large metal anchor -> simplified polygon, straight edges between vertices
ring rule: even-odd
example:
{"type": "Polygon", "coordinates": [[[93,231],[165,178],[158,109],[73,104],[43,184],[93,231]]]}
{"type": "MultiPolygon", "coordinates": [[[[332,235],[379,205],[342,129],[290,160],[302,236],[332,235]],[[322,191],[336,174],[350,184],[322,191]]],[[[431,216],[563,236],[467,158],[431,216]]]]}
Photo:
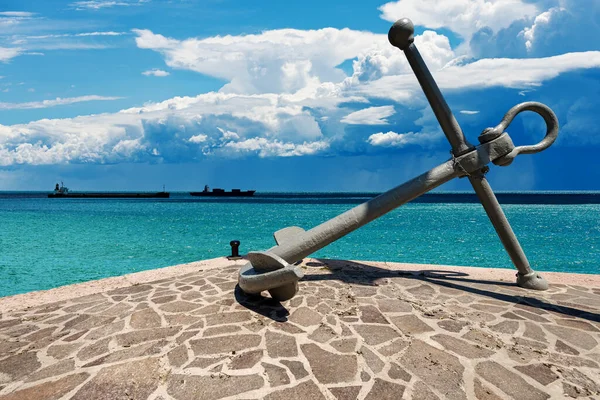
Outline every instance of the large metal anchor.
{"type": "Polygon", "coordinates": [[[558,119],[550,108],[538,102],[525,102],[512,107],[497,126],[485,129],[478,138],[480,145],[474,146],[466,140],[460,127],[452,113],[414,43],[414,27],[411,21],[405,18],[394,23],[388,34],[389,43],[403,51],[425,94],[444,133],[452,148],[450,160],[342,214],[307,231],[299,227],[288,227],[273,233],[277,246],[263,252],[248,252],[249,262],[242,267],[239,273],[239,286],[247,294],[257,294],[267,289],[273,298],[280,301],[291,299],[298,292],[298,280],[303,277],[303,271],[295,263],[356,229],[425,193],[457,177],[467,177],[474,189],[501,241],[518,271],[516,285],[529,289],[544,290],[548,288],[548,282],[532,269],[485,176],[490,162],[500,166],[508,166],[518,154],[534,154],[547,148],[556,140],[558,133],[558,119]],[[535,145],[515,147],[510,137],[505,131],[516,115],[524,111],[533,111],[544,119],[547,129],[544,139],[535,145]]]}

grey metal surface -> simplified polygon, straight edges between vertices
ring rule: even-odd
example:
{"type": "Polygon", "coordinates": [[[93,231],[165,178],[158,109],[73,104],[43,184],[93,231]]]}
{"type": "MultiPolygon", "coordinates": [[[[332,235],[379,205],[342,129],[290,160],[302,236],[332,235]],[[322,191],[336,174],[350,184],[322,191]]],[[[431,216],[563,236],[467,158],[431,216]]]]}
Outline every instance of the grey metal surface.
{"type": "Polygon", "coordinates": [[[478,139],[480,143],[476,148],[466,140],[458,123],[450,110],[437,85],[414,44],[414,26],[409,19],[401,19],[392,26],[388,35],[391,44],[403,50],[431,106],[442,129],[452,148],[450,160],[348,211],[307,231],[297,227],[288,227],[274,233],[277,245],[265,252],[251,252],[247,255],[250,262],[239,271],[239,287],[247,293],[256,294],[268,289],[273,298],[281,301],[289,299],[295,295],[298,289],[297,281],[302,277],[302,271],[291,265],[369,222],[456,177],[468,177],[494,228],[517,270],[517,285],[530,289],[543,290],[548,288],[547,282],[538,274],[533,271],[485,176],[489,169],[487,165],[491,163],[501,166],[509,166],[517,155],[537,153],[547,148],[556,140],[558,133],[558,121],[552,110],[543,104],[535,102],[527,102],[516,105],[507,112],[497,126],[485,129],[478,139]],[[509,135],[505,131],[516,115],[525,111],[532,111],[542,116],[546,124],[546,134],[540,142],[534,145],[515,147],[509,135]]]}

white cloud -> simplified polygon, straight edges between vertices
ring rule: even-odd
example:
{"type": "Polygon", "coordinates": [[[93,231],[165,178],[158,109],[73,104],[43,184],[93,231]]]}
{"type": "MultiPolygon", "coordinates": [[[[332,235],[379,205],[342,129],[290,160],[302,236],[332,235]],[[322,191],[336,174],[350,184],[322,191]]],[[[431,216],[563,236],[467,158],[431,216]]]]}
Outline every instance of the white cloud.
{"type": "Polygon", "coordinates": [[[151,69],[153,70],[148,70],[141,73],[146,76],[164,77],[170,75],[170,73],[166,71],[158,69],[151,69]]]}
{"type": "Polygon", "coordinates": [[[0,47],[0,62],[6,62],[22,53],[22,49],[18,48],[12,48],[0,47]]]}
{"type": "Polygon", "coordinates": [[[513,21],[534,16],[540,13],[535,5],[522,0],[458,0],[450,1],[428,0],[399,0],[385,4],[379,8],[382,13],[381,18],[391,22],[406,17],[411,19],[414,24],[434,29],[447,28],[468,40],[475,32],[484,27],[490,27],[495,30],[508,27],[513,21]]]}
{"type": "Polygon", "coordinates": [[[548,10],[536,16],[534,22],[532,26],[528,28],[526,27],[522,32],[525,42],[526,50],[531,51],[536,34],[536,30],[540,31],[539,30],[541,25],[548,25],[552,17],[552,14],[558,13],[565,10],[559,7],[555,7],[548,10]]]}
{"type": "Polygon", "coordinates": [[[39,40],[56,38],[77,37],[82,37],[105,36],[119,36],[127,34],[126,32],[102,31],[96,32],[86,32],[71,34],[58,34],[38,35],[26,36],[25,39],[35,40],[39,40]]]}
{"type": "Polygon", "coordinates": [[[121,6],[136,6],[141,5],[150,1],[151,0],[126,1],[104,0],[87,0],[83,1],[76,1],[70,5],[78,10],[97,10],[105,8],[109,8],[121,6]]]}
{"type": "Polygon", "coordinates": [[[438,138],[438,135],[423,133],[419,133],[411,132],[399,134],[393,131],[389,131],[385,133],[381,132],[373,134],[368,137],[367,142],[373,146],[386,147],[403,147],[410,144],[415,144],[422,145],[438,138]]]}
{"type": "MultiPolygon", "coordinates": [[[[121,97],[112,97],[93,95],[86,95],[88,96],[83,96],[68,98],[58,98],[50,100],[46,100],[33,102],[15,103],[10,103],[0,102],[0,110],[27,109],[36,109],[52,107],[90,101],[104,101],[121,99],[121,97]]],[[[31,88],[27,90],[33,92],[36,90],[31,88]]]]}
{"type": "Polygon", "coordinates": [[[36,14],[31,12],[15,11],[3,11],[5,12],[0,12],[0,16],[11,17],[31,17],[35,15],[36,14]]]}
{"type": "Polygon", "coordinates": [[[286,143],[276,140],[270,140],[260,137],[257,137],[238,142],[227,142],[224,147],[228,149],[232,149],[240,153],[252,153],[262,157],[274,157],[272,156],[283,157],[313,155],[328,149],[330,144],[324,141],[320,141],[309,143],[306,142],[298,144],[294,143],[286,143]]]}
{"type": "Polygon", "coordinates": [[[356,111],[347,115],[341,119],[342,123],[358,125],[385,125],[389,122],[385,119],[395,113],[394,106],[381,106],[379,107],[371,107],[356,111]]]}
{"type": "MultiPolygon", "coordinates": [[[[576,53],[569,53],[551,57],[532,59],[482,59],[466,65],[453,65],[433,73],[435,79],[439,87],[443,89],[477,89],[493,87],[528,88],[540,86],[543,82],[554,78],[563,73],[579,69],[594,68],[600,68],[600,51],[595,51],[576,53]]],[[[370,97],[394,99],[398,101],[406,101],[410,96],[421,92],[418,83],[412,73],[402,75],[386,76],[376,81],[368,82],[353,89],[354,93],[370,97]]]]}
{"type": "Polygon", "coordinates": [[[197,135],[191,136],[188,140],[189,142],[194,143],[199,143],[206,142],[206,141],[208,137],[207,135],[199,134],[197,135]]]}
{"type": "Polygon", "coordinates": [[[103,114],[61,119],[47,119],[9,126],[0,126],[0,165],[27,164],[105,163],[162,160],[168,162],[177,162],[211,156],[226,157],[237,157],[251,155],[262,157],[282,157],[311,155],[326,151],[329,147],[329,139],[322,134],[310,113],[288,96],[270,94],[246,96],[211,92],[194,97],[178,97],[159,103],[151,103],[141,107],[127,109],[113,114],[103,114]],[[315,128],[306,129],[309,124],[303,120],[313,120],[315,128]]]}
{"type": "Polygon", "coordinates": [[[471,115],[475,115],[479,113],[479,111],[467,110],[461,110],[460,113],[462,114],[471,115]]]}
{"type": "Polygon", "coordinates": [[[387,40],[386,36],[346,29],[325,28],[307,31],[292,29],[269,30],[260,34],[235,36],[219,36],[202,39],[193,38],[181,41],[156,34],[148,30],[132,30],[137,34],[136,43],[139,48],[150,49],[162,54],[167,65],[172,68],[190,70],[229,81],[221,91],[240,93],[294,93],[302,89],[319,87],[322,82],[340,82],[347,76],[336,66],[346,60],[351,59],[375,46],[385,46],[387,40]]]}

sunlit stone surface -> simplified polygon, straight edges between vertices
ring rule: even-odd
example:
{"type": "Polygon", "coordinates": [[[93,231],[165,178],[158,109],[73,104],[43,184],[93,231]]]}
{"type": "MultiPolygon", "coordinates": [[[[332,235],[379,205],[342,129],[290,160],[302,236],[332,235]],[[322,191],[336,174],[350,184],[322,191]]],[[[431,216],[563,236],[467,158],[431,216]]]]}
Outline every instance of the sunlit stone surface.
{"type": "Polygon", "coordinates": [[[72,298],[81,286],[0,300],[0,399],[212,399],[233,398],[256,399],[475,399],[599,397],[600,389],[600,277],[591,277],[585,285],[573,275],[555,275],[549,291],[541,292],[526,291],[513,285],[513,270],[500,271],[507,280],[482,280],[482,271],[443,273],[453,269],[444,267],[305,259],[306,277],[301,281],[299,295],[283,305],[266,298],[249,298],[234,289],[240,263],[219,259],[203,261],[199,266],[175,267],[133,275],[125,280],[118,278],[86,284],[81,296],[72,298]],[[40,305],[40,300],[51,298],[55,301],[40,305]]]}

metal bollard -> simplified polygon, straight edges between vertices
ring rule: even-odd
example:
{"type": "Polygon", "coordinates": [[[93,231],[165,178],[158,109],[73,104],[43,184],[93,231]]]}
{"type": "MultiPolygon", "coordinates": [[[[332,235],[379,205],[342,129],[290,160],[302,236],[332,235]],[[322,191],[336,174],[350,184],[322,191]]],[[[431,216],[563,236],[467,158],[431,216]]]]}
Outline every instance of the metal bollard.
{"type": "Polygon", "coordinates": [[[556,140],[558,133],[558,120],[550,108],[538,102],[525,102],[511,108],[496,127],[485,129],[478,138],[480,145],[474,146],[468,142],[416,47],[414,43],[414,27],[410,19],[400,19],[392,26],[388,35],[390,43],[404,52],[443,131],[451,146],[451,159],[419,176],[376,197],[308,231],[298,227],[289,227],[273,233],[277,246],[263,252],[248,252],[249,262],[240,269],[238,280],[240,288],[246,293],[255,294],[268,290],[273,298],[280,301],[291,299],[298,292],[298,280],[302,278],[304,271],[292,264],[298,261],[373,220],[427,192],[457,177],[468,177],[494,228],[517,270],[517,284],[525,288],[543,290],[548,288],[547,282],[531,269],[528,261],[485,176],[490,162],[500,166],[509,166],[517,155],[537,153],[547,148],[556,140]],[[532,111],[543,117],[547,128],[545,137],[535,145],[515,147],[509,135],[504,131],[519,112],[532,111]]]}
{"type": "Polygon", "coordinates": [[[238,260],[242,258],[239,254],[239,251],[240,241],[236,240],[234,240],[230,242],[231,249],[232,255],[227,257],[230,260],[238,260]]]}

